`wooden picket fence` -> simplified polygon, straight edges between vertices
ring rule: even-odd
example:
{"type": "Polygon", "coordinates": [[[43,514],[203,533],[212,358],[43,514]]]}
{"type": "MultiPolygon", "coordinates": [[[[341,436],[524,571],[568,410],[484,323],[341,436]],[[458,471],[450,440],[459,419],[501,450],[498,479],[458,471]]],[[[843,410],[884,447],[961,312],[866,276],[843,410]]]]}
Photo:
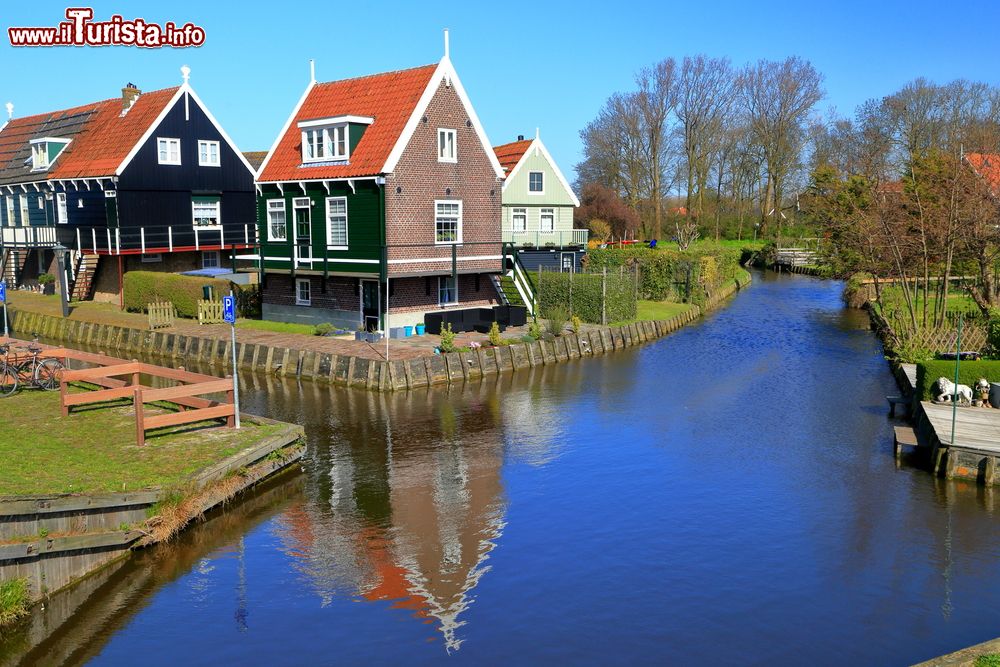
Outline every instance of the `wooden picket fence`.
{"type": "Polygon", "coordinates": [[[176,313],[174,305],[169,302],[160,302],[156,303],[151,303],[147,305],[147,311],[149,326],[150,329],[154,329],[165,328],[173,326],[176,313]]]}
{"type": "Polygon", "coordinates": [[[199,324],[217,324],[223,322],[223,305],[221,301],[203,300],[198,300],[198,318],[199,324]]]}

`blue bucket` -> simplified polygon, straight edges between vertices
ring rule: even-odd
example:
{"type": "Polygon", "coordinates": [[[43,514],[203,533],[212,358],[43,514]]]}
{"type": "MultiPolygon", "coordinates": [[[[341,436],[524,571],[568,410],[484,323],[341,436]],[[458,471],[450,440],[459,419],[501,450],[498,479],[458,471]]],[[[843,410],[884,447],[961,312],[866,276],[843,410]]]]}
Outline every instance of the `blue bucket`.
{"type": "Polygon", "coordinates": [[[405,337],[409,337],[413,335],[413,326],[404,326],[404,335],[405,337]]]}

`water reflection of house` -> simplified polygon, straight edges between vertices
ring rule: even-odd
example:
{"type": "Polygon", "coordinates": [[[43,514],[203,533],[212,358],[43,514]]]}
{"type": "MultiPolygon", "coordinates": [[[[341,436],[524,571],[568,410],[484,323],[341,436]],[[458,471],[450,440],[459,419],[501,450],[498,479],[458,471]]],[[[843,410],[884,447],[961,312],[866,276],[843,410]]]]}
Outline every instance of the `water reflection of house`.
{"type": "Polygon", "coordinates": [[[383,430],[381,440],[370,437],[332,446],[328,461],[323,462],[326,477],[320,485],[322,500],[296,506],[283,515],[281,533],[290,555],[294,556],[325,604],[342,595],[369,600],[395,601],[392,607],[411,610],[415,617],[434,624],[443,636],[447,650],[457,649],[462,642],[455,632],[463,623],[459,617],[472,600],[472,591],[488,568],[486,560],[503,528],[504,504],[501,478],[502,442],[496,419],[487,406],[469,410],[467,403],[457,414],[442,406],[413,405],[414,419],[406,420],[406,411],[393,410],[394,419],[406,424],[405,438],[391,436],[391,428],[383,430]],[[448,434],[456,426],[461,440],[448,434]]]}

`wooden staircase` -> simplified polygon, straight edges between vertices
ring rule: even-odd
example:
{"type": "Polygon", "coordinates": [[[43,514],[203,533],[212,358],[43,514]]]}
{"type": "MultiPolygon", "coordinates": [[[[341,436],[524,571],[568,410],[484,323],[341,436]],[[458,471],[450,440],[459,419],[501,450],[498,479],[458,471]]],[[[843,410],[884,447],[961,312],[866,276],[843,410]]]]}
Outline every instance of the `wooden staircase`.
{"type": "Polygon", "coordinates": [[[6,282],[8,289],[12,289],[18,286],[19,282],[18,280],[24,259],[22,251],[8,248],[3,251],[3,255],[0,258],[0,279],[6,282]]]}
{"type": "Polygon", "coordinates": [[[86,252],[82,252],[79,257],[74,274],[75,278],[72,289],[71,296],[71,300],[76,301],[83,301],[90,298],[93,288],[93,281],[97,268],[99,260],[99,255],[86,252]]]}
{"type": "Polygon", "coordinates": [[[502,302],[506,305],[510,305],[525,306],[524,302],[511,276],[504,275],[495,281],[496,286],[502,302]]]}

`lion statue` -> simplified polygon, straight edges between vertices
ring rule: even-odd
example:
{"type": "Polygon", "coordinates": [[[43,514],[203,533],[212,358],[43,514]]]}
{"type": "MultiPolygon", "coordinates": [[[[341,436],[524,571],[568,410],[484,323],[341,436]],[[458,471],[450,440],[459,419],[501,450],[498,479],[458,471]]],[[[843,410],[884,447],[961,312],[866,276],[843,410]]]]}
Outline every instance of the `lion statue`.
{"type": "Polygon", "coordinates": [[[973,401],[973,390],[969,386],[960,384],[956,386],[953,382],[944,377],[940,377],[936,382],[937,389],[938,387],[936,402],[941,403],[951,402],[953,398],[957,395],[958,403],[962,405],[967,405],[971,406],[973,401]]]}

